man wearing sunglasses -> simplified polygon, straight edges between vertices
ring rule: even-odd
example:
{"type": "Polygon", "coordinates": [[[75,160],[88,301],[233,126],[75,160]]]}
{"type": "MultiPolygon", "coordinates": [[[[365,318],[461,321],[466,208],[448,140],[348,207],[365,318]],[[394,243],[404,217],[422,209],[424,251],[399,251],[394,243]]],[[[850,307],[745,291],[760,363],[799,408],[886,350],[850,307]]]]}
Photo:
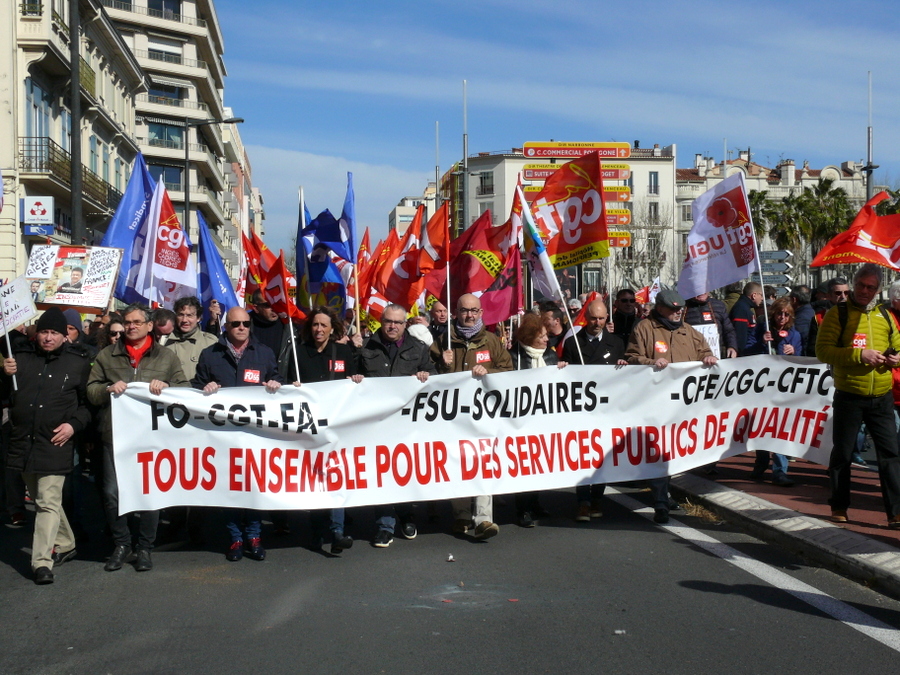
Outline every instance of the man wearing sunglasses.
{"type": "Polygon", "coordinates": [[[731,309],[729,317],[733,325],[736,346],[738,357],[745,354],[750,333],[755,330],[756,322],[756,309],[763,305],[764,299],[762,286],[756,282],[749,282],[744,287],[742,295],[731,309]]]}
{"type": "Polygon", "coordinates": [[[804,355],[816,357],[816,345],[818,334],[826,313],[833,307],[842,303],[846,303],[850,295],[850,287],[847,279],[842,277],[835,277],[826,282],[826,297],[812,303],[814,315],[810,323],[806,349],[804,355]]]}
{"type": "Polygon", "coordinates": [[[618,291],[613,306],[613,313],[607,330],[611,329],[622,340],[623,344],[627,344],[631,334],[637,322],[641,320],[641,314],[638,310],[635,292],[629,288],[623,288],[618,291]]]}
{"type": "MultiPolygon", "coordinates": [[[[275,393],[284,381],[279,373],[275,355],[270,348],[260,342],[250,334],[252,322],[248,313],[240,307],[234,307],[226,313],[225,332],[217,343],[201,351],[195,374],[190,383],[193,387],[213,396],[221,387],[264,386],[269,393],[275,393]]],[[[240,560],[244,554],[255,560],[264,560],[267,554],[261,544],[261,516],[258,511],[235,509],[228,509],[228,520],[227,527],[231,540],[225,559],[234,562],[240,560]],[[242,532],[241,519],[245,526],[242,532]]]]}
{"type": "MultiPolygon", "coordinates": [[[[119,492],[114,461],[111,410],[112,396],[122,395],[130,382],[149,382],[151,394],[158,395],[166,387],[185,387],[189,384],[174,353],[156,343],[150,334],[152,326],[151,311],[142,304],[131,304],[123,312],[124,338],[100,351],[95,360],[87,385],[87,395],[89,402],[100,409],[98,419],[103,438],[103,482],[104,502],[108,523],[113,535],[115,548],[104,569],[111,572],[121,569],[131,555],[132,539],[127,515],[118,515],[119,492]]],[[[153,567],[150,553],[156,538],[159,516],[159,511],[141,511],[137,551],[136,571],[149,571],[153,567]]],[[[134,489],[134,486],[122,486],[122,489],[134,489]]]]}

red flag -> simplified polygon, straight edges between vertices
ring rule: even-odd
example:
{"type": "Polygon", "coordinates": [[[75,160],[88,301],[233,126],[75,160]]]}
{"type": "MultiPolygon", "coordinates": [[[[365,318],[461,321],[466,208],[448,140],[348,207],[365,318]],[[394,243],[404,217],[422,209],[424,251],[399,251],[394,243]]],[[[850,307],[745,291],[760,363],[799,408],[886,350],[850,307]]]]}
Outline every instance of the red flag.
{"type": "Polygon", "coordinates": [[[877,194],[863,206],[848,229],[835,237],[824,246],[810,265],[814,267],[862,262],[869,262],[900,271],[900,214],[878,216],[875,212],[875,206],[891,196],[886,192],[882,191],[877,194]]]}
{"type": "Polygon", "coordinates": [[[260,254],[253,241],[242,232],[243,246],[247,272],[247,284],[245,292],[248,296],[263,285],[263,275],[260,266],[260,254]]]}
{"type": "Polygon", "coordinates": [[[255,247],[259,254],[259,266],[263,276],[267,275],[276,262],[277,259],[275,255],[266,245],[256,232],[251,230],[251,236],[255,247]]]}
{"type": "Polygon", "coordinates": [[[283,320],[290,319],[296,321],[303,321],[307,315],[297,307],[288,295],[288,273],[284,266],[283,252],[275,260],[269,271],[268,277],[262,291],[263,297],[277,314],[284,316],[283,320]]]}
{"type": "Polygon", "coordinates": [[[650,301],[650,286],[646,286],[635,292],[635,298],[638,303],[645,304],[650,301]]]}
{"type": "Polygon", "coordinates": [[[367,227],[361,240],[358,251],[357,260],[358,262],[367,261],[371,258],[372,252],[370,241],[370,237],[369,228],[367,227]]]}
{"type": "Polygon", "coordinates": [[[543,236],[548,239],[546,249],[555,270],[609,256],[608,236],[601,172],[601,164],[598,153],[594,152],[563,165],[550,176],[532,206],[536,223],[543,236]]]}
{"type": "Polygon", "coordinates": [[[441,206],[429,220],[422,233],[418,263],[418,274],[423,276],[437,267],[445,266],[449,258],[449,246],[450,242],[449,229],[449,217],[448,202],[444,202],[441,206]]]}
{"type": "Polygon", "coordinates": [[[397,248],[389,252],[389,257],[382,266],[374,282],[375,288],[391,302],[399,304],[408,310],[421,292],[421,288],[424,283],[420,278],[418,270],[420,254],[420,246],[425,207],[420,204],[414,218],[397,248]]]}
{"type": "Polygon", "coordinates": [[[519,250],[516,246],[511,252],[502,271],[480,297],[481,304],[483,309],[483,322],[488,325],[504,322],[512,316],[523,312],[523,306],[521,272],[521,255],[519,250]]]}
{"type": "Polygon", "coordinates": [[[582,327],[587,325],[586,312],[590,303],[602,297],[597,291],[592,291],[586,298],[580,311],[572,322],[573,326],[577,326],[582,327]]]}

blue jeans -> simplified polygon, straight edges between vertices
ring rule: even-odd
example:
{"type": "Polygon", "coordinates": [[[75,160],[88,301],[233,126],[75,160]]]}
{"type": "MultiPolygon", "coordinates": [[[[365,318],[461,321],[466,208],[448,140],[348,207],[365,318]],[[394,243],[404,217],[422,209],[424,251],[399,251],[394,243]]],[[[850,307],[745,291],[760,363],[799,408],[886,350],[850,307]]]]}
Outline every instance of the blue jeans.
{"type": "Polygon", "coordinates": [[[754,466],[754,473],[763,474],[768,467],[771,457],[773,479],[782,476],[786,476],[788,467],[788,459],[786,455],[766,451],[756,450],[756,458],[754,466]]]}
{"type": "Polygon", "coordinates": [[[231,541],[251,540],[255,538],[260,538],[261,534],[261,519],[258,511],[247,509],[226,509],[228,520],[226,526],[231,537],[231,541]],[[244,525],[244,530],[242,533],[241,526],[242,520],[244,525]]]}
{"type": "Polygon", "coordinates": [[[339,532],[343,534],[345,518],[345,509],[341,508],[335,509],[322,509],[311,511],[310,516],[311,526],[314,536],[320,537],[324,537],[327,528],[333,534],[339,532]]]}

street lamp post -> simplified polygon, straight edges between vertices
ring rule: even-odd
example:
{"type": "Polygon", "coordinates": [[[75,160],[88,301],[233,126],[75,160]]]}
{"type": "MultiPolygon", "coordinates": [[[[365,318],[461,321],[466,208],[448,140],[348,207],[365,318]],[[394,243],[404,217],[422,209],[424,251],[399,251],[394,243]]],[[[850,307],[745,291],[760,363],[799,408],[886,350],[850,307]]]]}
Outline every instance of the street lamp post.
{"type": "Polygon", "coordinates": [[[184,197],[184,226],[185,232],[189,233],[190,219],[190,186],[189,131],[191,127],[198,127],[211,124],[235,124],[244,122],[243,118],[232,117],[222,120],[213,119],[199,120],[191,120],[186,118],[184,122],[185,129],[183,142],[184,144],[184,177],[183,181],[184,197]]]}

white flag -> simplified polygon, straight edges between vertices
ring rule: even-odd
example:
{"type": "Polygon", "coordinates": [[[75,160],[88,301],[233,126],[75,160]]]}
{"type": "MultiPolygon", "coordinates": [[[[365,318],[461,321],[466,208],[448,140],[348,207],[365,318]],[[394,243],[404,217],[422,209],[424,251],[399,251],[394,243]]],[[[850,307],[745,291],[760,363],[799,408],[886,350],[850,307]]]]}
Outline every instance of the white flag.
{"type": "Polygon", "coordinates": [[[693,202],[692,209],[694,224],[687,238],[687,251],[677,288],[682,297],[690,298],[746,278],[759,269],[754,230],[743,175],[739,172],[729,177],[701,195],[693,202]]]}

